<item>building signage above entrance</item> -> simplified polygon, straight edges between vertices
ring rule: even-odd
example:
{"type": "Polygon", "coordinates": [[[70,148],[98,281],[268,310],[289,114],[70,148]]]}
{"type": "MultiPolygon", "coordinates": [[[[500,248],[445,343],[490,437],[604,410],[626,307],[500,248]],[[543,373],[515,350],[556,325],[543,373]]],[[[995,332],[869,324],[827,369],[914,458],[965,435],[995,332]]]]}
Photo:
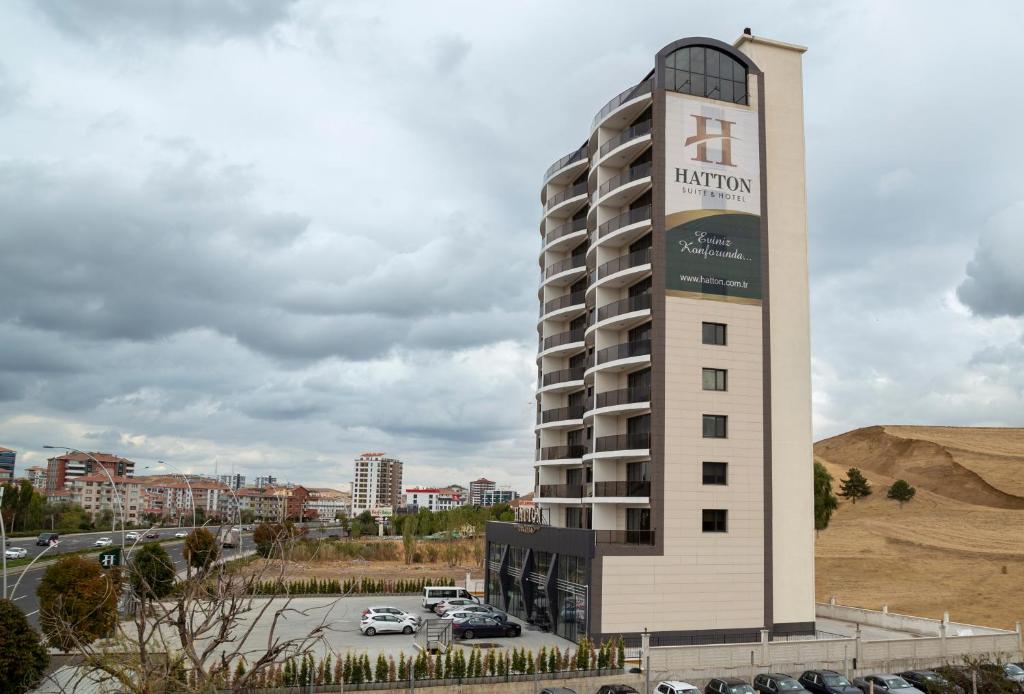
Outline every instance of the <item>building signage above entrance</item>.
{"type": "Polygon", "coordinates": [[[535,506],[530,507],[526,506],[519,506],[514,508],[515,520],[517,524],[537,526],[542,525],[549,525],[548,516],[548,509],[535,506]]]}

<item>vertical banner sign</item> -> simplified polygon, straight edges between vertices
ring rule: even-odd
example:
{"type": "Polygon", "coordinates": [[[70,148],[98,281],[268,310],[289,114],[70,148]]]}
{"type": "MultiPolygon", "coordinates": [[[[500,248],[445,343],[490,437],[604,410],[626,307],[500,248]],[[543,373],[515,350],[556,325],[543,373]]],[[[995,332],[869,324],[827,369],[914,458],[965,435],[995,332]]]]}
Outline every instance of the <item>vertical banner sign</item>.
{"type": "Polygon", "coordinates": [[[666,290],[668,295],[754,304],[760,304],[762,296],[760,221],[760,136],[756,109],[690,97],[670,91],[666,95],[666,171],[665,175],[666,251],[666,290]]]}

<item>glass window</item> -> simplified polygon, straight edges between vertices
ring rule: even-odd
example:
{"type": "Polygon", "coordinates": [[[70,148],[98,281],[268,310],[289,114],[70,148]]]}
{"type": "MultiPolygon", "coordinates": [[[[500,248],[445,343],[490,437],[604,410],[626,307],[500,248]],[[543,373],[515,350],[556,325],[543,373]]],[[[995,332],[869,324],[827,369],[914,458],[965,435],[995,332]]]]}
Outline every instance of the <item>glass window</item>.
{"type": "Polygon", "coordinates": [[[726,325],[718,323],[702,322],[702,340],[703,344],[716,345],[726,345],[726,325]]]}
{"type": "Polygon", "coordinates": [[[703,390],[718,391],[723,391],[727,390],[726,385],[726,370],[722,369],[702,368],[702,384],[703,390]]]}
{"type": "Polygon", "coordinates": [[[727,438],[727,417],[722,415],[703,415],[703,438],[727,438]]]}
{"type": "Polygon", "coordinates": [[[708,485],[727,485],[727,463],[723,462],[715,462],[705,461],[702,465],[703,468],[702,473],[703,484],[708,485]]]}
{"type": "Polygon", "coordinates": [[[727,532],[727,511],[723,509],[704,509],[702,512],[702,528],[703,532],[727,532]]]}
{"type": "Polygon", "coordinates": [[[747,71],[743,64],[728,54],[716,48],[701,46],[692,46],[677,50],[666,57],[664,67],[664,80],[666,89],[681,93],[741,104],[747,104],[747,71]]]}

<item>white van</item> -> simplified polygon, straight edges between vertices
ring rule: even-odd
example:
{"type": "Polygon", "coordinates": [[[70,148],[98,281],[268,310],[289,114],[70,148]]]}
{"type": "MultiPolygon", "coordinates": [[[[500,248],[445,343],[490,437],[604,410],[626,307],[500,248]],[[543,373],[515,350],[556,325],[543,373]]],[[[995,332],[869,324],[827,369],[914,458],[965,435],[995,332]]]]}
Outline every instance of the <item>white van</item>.
{"type": "Polygon", "coordinates": [[[465,598],[473,600],[475,602],[480,602],[477,598],[463,588],[448,586],[425,586],[423,592],[422,605],[424,609],[432,611],[435,605],[444,600],[459,598],[465,598]]]}

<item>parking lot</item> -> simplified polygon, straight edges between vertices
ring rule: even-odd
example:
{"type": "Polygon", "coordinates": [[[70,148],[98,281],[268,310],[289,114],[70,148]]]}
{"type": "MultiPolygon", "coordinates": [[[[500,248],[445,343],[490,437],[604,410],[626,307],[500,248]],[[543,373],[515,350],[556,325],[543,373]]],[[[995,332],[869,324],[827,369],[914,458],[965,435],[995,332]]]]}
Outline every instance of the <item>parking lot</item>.
{"type": "MultiPolygon", "coordinates": [[[[372,637],[361,635],[358,624],[364,608],[372,606],[392,606],[422,617],[426,620],[439,619],[436,615],[422,608],[420,596],[381,597],[377,596],[354,596],[341,598],[319,597],[297,598],[291,601],[291,611],[277,623],[278,638],[295,638],[307,633],[323,621],[325,625],[324,642],[316,648],[320,651],[367,653],[373,662],[379,652],[396,657],[401,651],[408,655],[416,652],[416,645],[425,643],[425,625],[417,634],[378,634],[372,637]]],[[[522,636],[507,638],[478,638],[470,641],[454,640],[455,648],[471,648],[475,645],[494,644],[504,648],[527,648],[537,652],[543,647],[575,648],[575,644],[551,633],[542,631],[511,616],[508,620],[522,626],[522,636]]],[[[265,643],[272,617],[269,613],[256,627],[249,641],[254,647],[265,643]]]]}

